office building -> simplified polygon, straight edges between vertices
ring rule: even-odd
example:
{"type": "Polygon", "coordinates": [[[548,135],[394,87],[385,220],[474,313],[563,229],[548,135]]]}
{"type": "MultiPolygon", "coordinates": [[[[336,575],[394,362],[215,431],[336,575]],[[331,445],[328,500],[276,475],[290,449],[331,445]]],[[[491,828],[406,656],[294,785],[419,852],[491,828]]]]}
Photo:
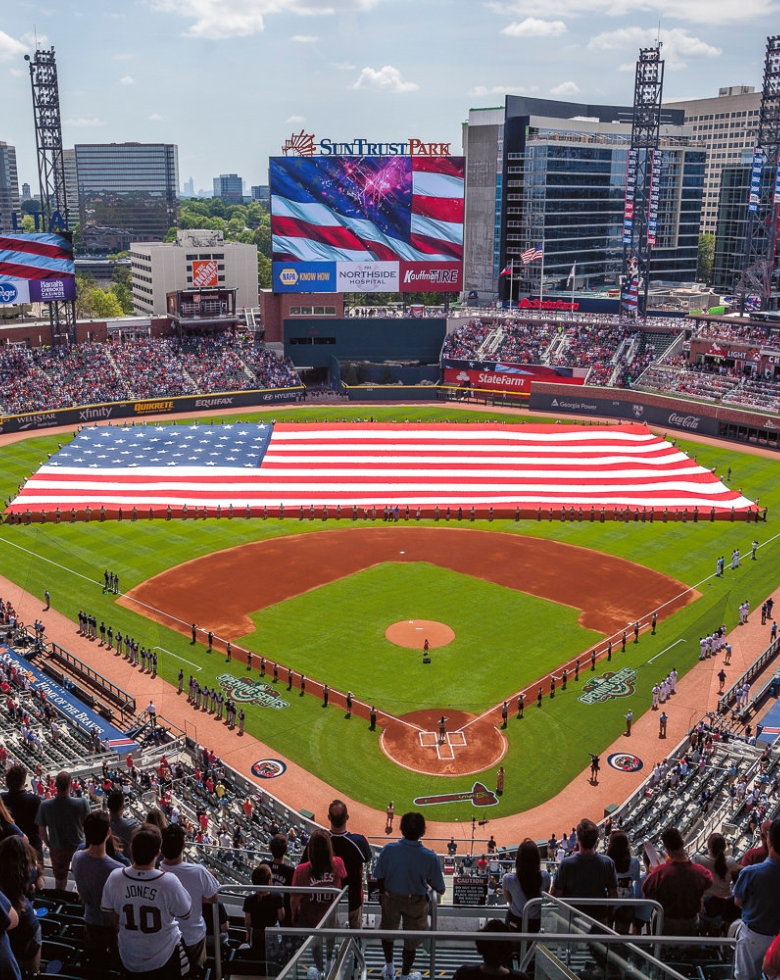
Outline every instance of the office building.
{"type": "Polygon", "coordinates": [[[81,144],[75,146],[79,213],[83,250],[102,254],[127,250],[132,242],[162,241],[175,220],[179,187],[177,146],[169,144],[122,143],[118,144],[81,144]]]}
{"type": "MultiPolygon", "coordinates": [[[[741,162],[736,165],[727,165],[721,169],[721,182],[719,192],[719,203],[714,260],[711,279],[713,289],[721,293],[732,294],[738,284],[745,264],[745,241],[747,232],[748,208],[752,167],[752,150],[746,149],[741,162]]],[[[762,200],[767,201],[771,199],[775,181],[775,175],[772,166],[765,166],[762,177],[762,200]]],[[[758,228],[759,239],[764,229],[758,228]]]]}
{"type": "Polygon", "coordinates": [[[194,180],[191,176],[189,180],[185,181],[183,187],[183,196],[186,198],[195,198],[194,180]]]}
{"type": "Polygon", "coordinates": [[[0,232],[9,232],[13,230],[13,215],[20,212],[19,190],[15,147],[4,142],[0,141],[0,232]]]}
{"type": "MultiPolygon", "coordinates": [[[[135,313],[141,315],[173,313],[169,306],[169,295],[178,292],[198,294],[205,308],[218,297],[218,306],[226,305],[226,317],[235,317],[242,308],[254,308],[258,306],[257,246],[227,241],[221,231],[199,230],[178,231],[176,243],[153,243],[133,242],[130,247],[133,303],[135,313]],[[234,299],[230,302],[225,295],[232,292],[234,299]]],[[[196,302],[188,297],[187,303],[196,302]]]]}
{"type": "Polygon", "coordinates": [[[252,185],[250,189],[250,195],[253,201],[256,201],[270,206],[270,185],[252,185]]]}
{"type": "MultiPolygon", "coordinates": [[[[630,146],[632,107],[590,105],[508,96],[503,109],[471,110],[462,136],[466,161],[466,194],[464,287],[488,295],[508,294],[500,279],[501,271],[512,265],[515,295],[540,291],[542,261],[522,263],[521,254],[543,242],[545,291],[563,287],[575,262],[578,286],[597,287],[617,286],[623,259],[622,228],[628,154],[630,146]]],[[[657,244],[652,253],[650,279],[668,282],[694,281],[706,153],[693,144],[690,132],[684,128],[682,110],[662,111],[661,139],[653,170],[660,189],[657,244]]]]}
{"type": "Polygon", "coordinates": [[[63,154],[65,174],[65,186],[69,218],[69,224],[71,228],[79,221],[79,208],[78,185],[75,150],[71,148],[63,150],[63,154]]]}
{"type": "Polygon", "coordinates": [[[707,154],[700,231],[712,234],[716,233],[722,169],[739,163],[745,150],[752,151],[758,131],[762,93],[755,91],[754,87],[742,85],[721,88],[717,97],[668,103],[667,108],[683,110],[686,124],[698,144],[705,147],[707,154]]]}
{"type": "Polygon", "coordinates": [[[222,199],[225,204],[243,204],[243,182],[242,178],[235,174],[223,174],[218,177],[213,179],[213,197],[222,199]]]}

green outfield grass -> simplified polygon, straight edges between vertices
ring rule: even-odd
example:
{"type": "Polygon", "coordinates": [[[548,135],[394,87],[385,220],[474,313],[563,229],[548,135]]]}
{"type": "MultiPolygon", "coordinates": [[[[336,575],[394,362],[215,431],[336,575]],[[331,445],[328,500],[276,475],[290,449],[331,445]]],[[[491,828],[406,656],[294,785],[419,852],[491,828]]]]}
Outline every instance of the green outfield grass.
{"type": "Polygon", "coordinates": [[[478,715],[601,638],[600,634],[580,628],[576,620],[580,611],[426,563],[384,563],[268,608],[253,616],[257,631],[241,639],[240,643],[274,660],[279,650],[306,675],[323,680],[339,691],[352,690],[356,696],[397,715],[424,708],[442,708],[451,705],[478,715]],[[402,619],[426,619],[449,624],[456,636],[448,646],[431,652],[432,663],[423,669],[420,650],[404,649],[385,639],[385,628],[402,619]],[[418,679],[413,686],[403,683],[411,675],[418,679]]]}
{"type": "MultiPolygon", "coordinates": [[[[256,632],[244,638],[245,645],[331,686],[376,701],[380,708],[399,714],[425,706],[480,711],[594,642],[576,623],[576,611],[429,565],[391,565],[374,568],[255,614],[256,632]],[[417,654],[402,651],[383,638],[387,624],[403,618],[426,618],[448,622],[457,638],[424,669],[417,654]]],[[[769,523],[756,525],[739,522],[646,524],[478,521],[468,527],[542,537],[599,550],[646,565],[699,589],[702,598],[660,625],[658,633],[614,656],[612,668],[631,667],[637,671],[635,693],[630,697],[592,706],[576,701],[589,670],[540,710],[529,704],[523,721],[509,720],[506,792],[491,816],[524,810],[554,795],[588,764],[588,753],[600,751],[620,734],[629,705],[637,716],[650,704],[650,687],[674,665],[682,674],[697,661],[699,636],[724,622],[731,628],[737,621],[737,605],[746,598],[758,605],[780,580],[780,551],[773,537],[773,516],[780,504],[780,461],[740,453],[735,447],[689,445],[688,452],[719,473],[732,467],[732,484],[769,509],[769,523]],[[752,537],[764,543],[757,560],[718,580],[713,577],[716,557],[738,547],[748,556],[752,537]]],[[[1,572],[34,595],[50,589],[53,606],[73,619],[82,607],[146,644],[204,664],[198,678],[209,685],[228,668],[221,657],[190,647],[188,638],[118,605],[100,589],[104,567],[118,573],[123,591],[187,560],[255,540],[298,533],[325,533],[321,522],[236,520],[107,522],[0,527],[1,572]]],[[[390,797],[405,808],[415,796],[469,789],[476,778],[436,779],[402,770],[385,759],[365,721],[333,708],[323,711],[319,699],[295,694],[286,710],[249,709],[246,728],[280,752],[333,784],[341,792],[383,809],[390,797]]],[[[245,417],[311,420],[375,417],[380,420],[469,420],[468,413],[423,407],[378,409],[357,408],[276,410],[245,417]]],[[[57,446],[57,436],[40,436],[0,449],[0,491],[5,499],[57,446]]],[[[474,808],[465,802],[428,809],[432,818],[469,820],[474,808]]],[[[172,682],[182,662],[163,652],[159,672],[172,682]]],[[[206,739],[212,721],[204,717],[198,736],[206,739]]],[[[515,422],[517,417],[494,413],[494,418],[515,422]]],[[[485,773],[483,781],[492,788],[494,773],[485,773]]]]}

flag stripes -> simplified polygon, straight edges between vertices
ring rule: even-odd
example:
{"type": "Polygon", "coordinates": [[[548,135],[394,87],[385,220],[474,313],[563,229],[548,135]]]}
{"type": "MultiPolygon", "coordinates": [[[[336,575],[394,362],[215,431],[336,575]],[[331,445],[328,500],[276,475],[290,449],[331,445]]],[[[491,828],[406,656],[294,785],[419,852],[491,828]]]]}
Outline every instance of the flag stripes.
{"type": "Polygon", "coordinates": [[[266,507],[275,514],[280,507],[341,506],[417,508],[491,506],[504,510],[572,507],[695,508],[725,512],[748,510],[752,502],[723,484],[716,476],[641,424],[592,427],[544,425],[454,424],[324,424],[278,423],[273,426],[241,423],[221,426],[94,427],[83,431],[32,475],[8,509],[12,513],[107,509],[108,514],[136,507],[143,512],[198,507],[266,507]]]}

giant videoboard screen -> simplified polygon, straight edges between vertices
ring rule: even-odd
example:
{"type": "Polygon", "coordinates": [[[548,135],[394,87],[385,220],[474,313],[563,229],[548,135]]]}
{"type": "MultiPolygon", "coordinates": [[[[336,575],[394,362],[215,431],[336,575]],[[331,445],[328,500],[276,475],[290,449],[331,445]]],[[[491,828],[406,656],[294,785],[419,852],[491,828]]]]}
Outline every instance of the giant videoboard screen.
{"type": "Polygon", "coordinates": [[[75,299],[76,295],[73,247],[71,239],[59,234],[47,233],[15,234],[0,234],[0,305],[13,305],[34,302],[47,302],[75,299]]]}
{"type": "Polygon", "coordinates": [[[274,292],[453,292],[462,289],[464,185],[464,158],[444,156],[317,156],[271,158],[270,179],[274,292]]]}

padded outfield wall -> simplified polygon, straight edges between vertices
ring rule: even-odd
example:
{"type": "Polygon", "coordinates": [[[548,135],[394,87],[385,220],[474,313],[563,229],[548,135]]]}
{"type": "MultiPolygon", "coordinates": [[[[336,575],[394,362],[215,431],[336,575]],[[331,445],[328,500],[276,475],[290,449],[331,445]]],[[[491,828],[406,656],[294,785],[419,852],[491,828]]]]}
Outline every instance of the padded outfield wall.
{"type": "Polygon", "coordinates": [[[570,385],[532,382],[528,409],[534,411],[644,421],[654,426],[749,442],[757,442],[780,450],[780,417],[775,414],[743,410],[732,406],[675,398],[643,391],[586,386],[578,387],[575,392],[570,385]]]}

